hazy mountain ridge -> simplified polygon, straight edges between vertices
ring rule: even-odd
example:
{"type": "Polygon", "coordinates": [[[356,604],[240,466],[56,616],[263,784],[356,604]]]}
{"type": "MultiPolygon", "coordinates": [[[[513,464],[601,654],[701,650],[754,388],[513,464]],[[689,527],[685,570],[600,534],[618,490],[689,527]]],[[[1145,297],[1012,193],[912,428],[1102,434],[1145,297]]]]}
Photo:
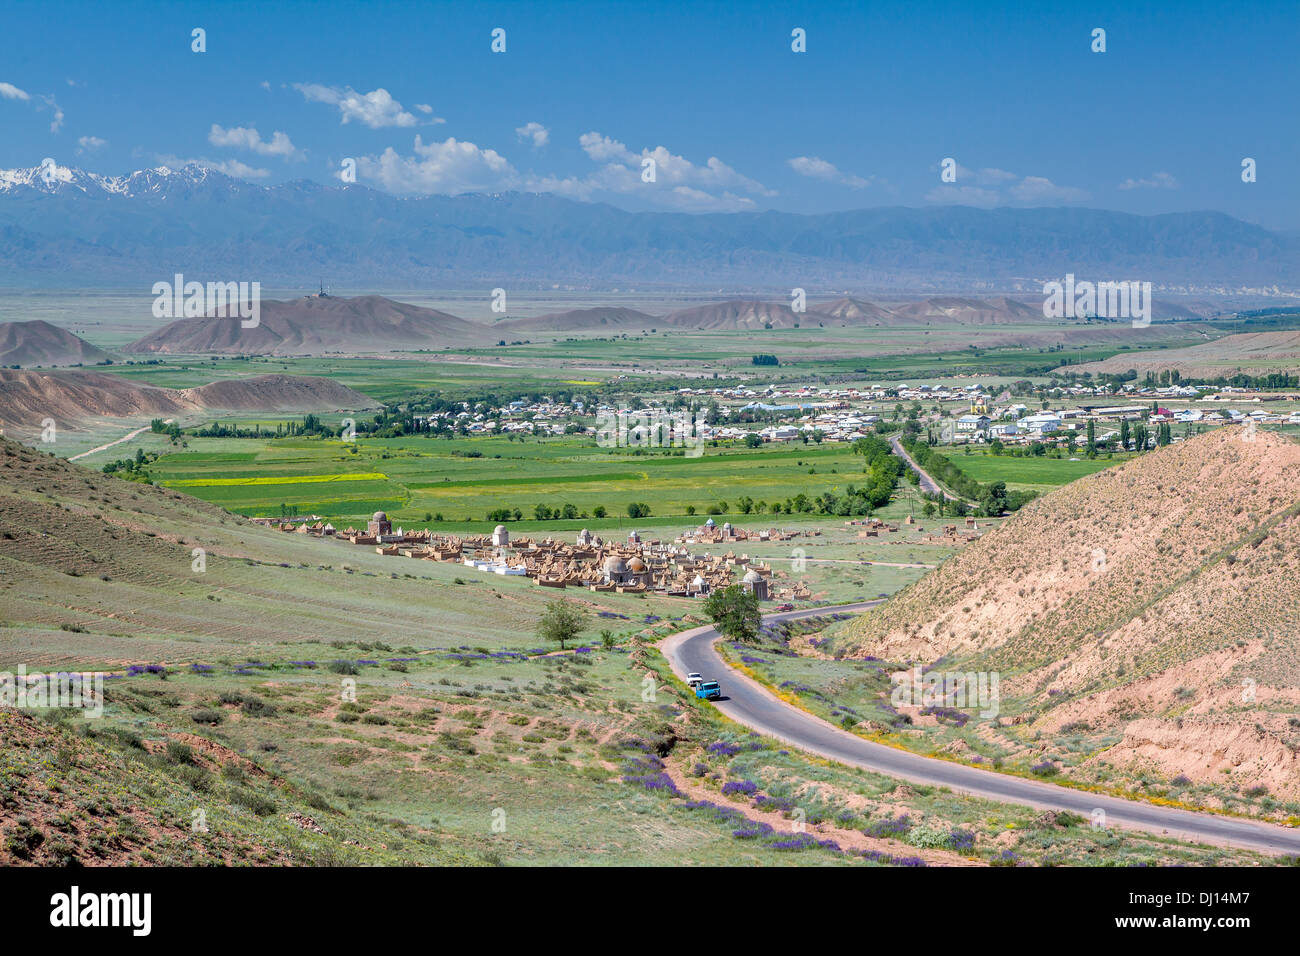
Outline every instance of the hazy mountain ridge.
{"type": "Polygon", "coordinates": [[[335,284],[374,285],[447,282],[632,284],[717,287],[719,282],[765,288],[839,282],[875,287],[987,289],[993,284],[1032,290],[1035,282],[1073,272],[1081,277],[1199,284],[1300,285],[1300,241],[1211,211],[1144,216],[1076,208],[892,207],[813,215],[777,212],[712,214],[630,213],[605,204],[576,202],[547,194],[473,194],[402,199],[355,184],[326,186],[304,180],[262,187],[189,165],[178,170],[161,167],[110,178],[61,167],[54,183],[44,183],[39,169],[0,171],[0,262],[9,285],[144,284],[182,270],[197,278],[292,283],[324,274],[335,284]]]}

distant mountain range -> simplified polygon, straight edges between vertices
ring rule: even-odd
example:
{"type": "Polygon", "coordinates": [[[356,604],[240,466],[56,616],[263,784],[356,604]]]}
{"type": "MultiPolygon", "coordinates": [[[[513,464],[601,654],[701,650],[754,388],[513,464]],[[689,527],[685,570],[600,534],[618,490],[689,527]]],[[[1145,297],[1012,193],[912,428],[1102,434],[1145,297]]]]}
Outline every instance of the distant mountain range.
{"type": "Polygon", "coordinates": [[[47,182],[40,168],[0,171],[0,284],[27,287],[145,286],[179,272],[202,281],[246,280],[294,287],[326,275],[333,284],[375,288],[450,287],[478,284],[520,289],[564,283],[590,287],[816,289],[1041,291],[1041,283],[1070,273],[1097,280],[1133,279],[1198,287],[1300,287],[1300,241],[1211,211],[1145,216],[1076,208],[880,208],[828,214],[762,213],[695,214],[634,212],[542,194],[478,194],[402,199],[355,184],[327,186],[304,180],[269,186],[247,183],[194,164],[177,169],[159,167],[112,178],[59,166],[47,182]]]}

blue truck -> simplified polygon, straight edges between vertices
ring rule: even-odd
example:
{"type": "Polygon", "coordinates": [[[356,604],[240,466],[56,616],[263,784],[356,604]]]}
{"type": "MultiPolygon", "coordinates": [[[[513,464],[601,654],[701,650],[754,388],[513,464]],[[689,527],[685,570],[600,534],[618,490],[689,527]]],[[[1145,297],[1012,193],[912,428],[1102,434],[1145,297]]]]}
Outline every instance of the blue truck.
{"type": "Polygon", "coordinates": [[[717,681],[703,681],[696,687],[695,696],[700,699],[709,700],[713,700],[720,699],[722,695],[720,686],[717,681]]]}

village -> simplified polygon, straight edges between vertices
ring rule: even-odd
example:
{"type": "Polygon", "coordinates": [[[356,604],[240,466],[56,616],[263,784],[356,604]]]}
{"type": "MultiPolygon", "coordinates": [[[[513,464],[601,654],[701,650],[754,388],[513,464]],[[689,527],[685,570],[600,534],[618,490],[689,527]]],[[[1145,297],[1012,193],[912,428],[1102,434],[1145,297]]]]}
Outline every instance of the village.
{"type": "Polygon", "coordinates": [[[576,398],[564,403],[545,396],[534,402],[515,400],[498,409],[467,405],[458,412],[445,411],[429,417],[468,435],[556,436],[570,434],[600,434],[600,427],[587,423],[592,414],[601,420],[617,415],[627,426],[628,447],[669,444],[654,437],[659,423],[669,422],[675,436],[685,415],[691,417],[690,437],[699,442],[853,442],[862,438],[883,421],[911,419],[937,426],[936,443],[953,444],[999,441],[1004,444],[1063,443],[1093,423],[1095,441],[1102,443],[1118,440],[1120,422],[1207,427],[1246,423],[1300,425],[1300,396],[1248,387],[1177,384],[1158,386],[1133,383],[1096,385],[1062,384],[1030,387],[1027,381],[1017,389],[1005,388],[997,396],[984,384],[877,384],[861,387],[775,386],[764,387],[683,388],[631,410],[602,403],[589,405],[576,398]],[[1272,411],[1262,406],[1274,403],[1285,403],[1272,411]],[[1097,432],[1098,425],[1116,430],[1097,432]]]}

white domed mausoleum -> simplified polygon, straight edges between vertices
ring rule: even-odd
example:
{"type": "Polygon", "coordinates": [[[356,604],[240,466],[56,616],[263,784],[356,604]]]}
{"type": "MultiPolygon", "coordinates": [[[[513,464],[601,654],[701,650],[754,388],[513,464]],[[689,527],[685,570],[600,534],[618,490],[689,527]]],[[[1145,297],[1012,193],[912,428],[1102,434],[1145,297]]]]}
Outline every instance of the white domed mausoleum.
{"type": "Polygon", "coordinates": [[[754,593],[758,600],[764,601],[769,599],[768,581],[755,570],[749,569],[741,580],[742,589],[754,593]]]}

